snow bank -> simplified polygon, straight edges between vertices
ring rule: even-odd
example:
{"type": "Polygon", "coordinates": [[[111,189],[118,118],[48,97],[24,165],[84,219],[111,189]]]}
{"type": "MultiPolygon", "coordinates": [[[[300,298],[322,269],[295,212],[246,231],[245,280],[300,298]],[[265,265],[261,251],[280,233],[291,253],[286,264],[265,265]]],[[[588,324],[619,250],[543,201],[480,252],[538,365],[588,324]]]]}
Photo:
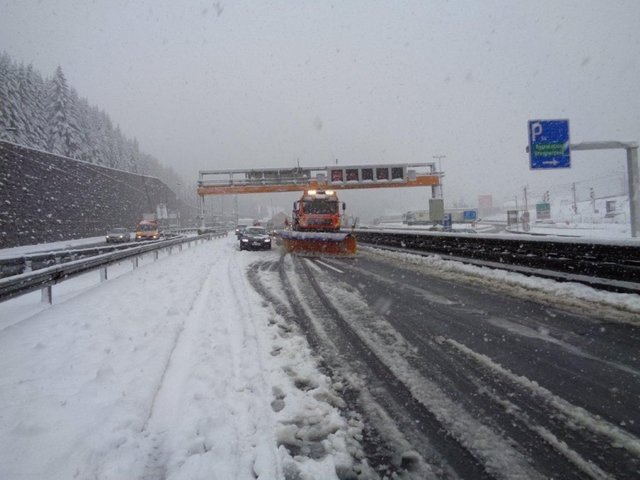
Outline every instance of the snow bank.
{"type": "Polygon", "coordinates": [[[289,478],[312,479],[338,479],[353,471],[359,426],[350,424],[340,413],[340,402],[327,379],[319,371],[304,338],[292,332],[291,327],[250,287],[245,272],[251,262],[278,258],[278,252],[237,252],[234,236],[205,243],[132,270],[127,262],[113,268],[108,281],[100,285],[92,276],[64,283],[65,295],[55,294],[53,307],[39,306],[39,296],[31,295],[0,304],[0,317],[14,315],[0,326],[0,371],[4,372],[0,388],[0,479],[132,478],[204,479],[209,478],[262,479],[289,478]]]}
{"type": "Polygon", "coordinates": [[[528,297],[544,303],[550,301],[570,307],[574,304],[584,309],[584,302],[590,302],[590,308],[606,309],[608,316],[619,321],[636,324],[640,324],[640,295],[608,292],[580,284],[569,282],[558,282],[553,280],[502,270],[465,264],[457,261],[444,260],[438,255],[423,256],[414,254],[390,251],[368,247],[361,247],[361,252],[365,254],[369,252],[402,262],[408,265],[424,267],[441,276],[446,276],[450,278],[464,278],[468,281],[481,283],[489,288],[512,290],[517,289],[526,291],[528,297]]]}

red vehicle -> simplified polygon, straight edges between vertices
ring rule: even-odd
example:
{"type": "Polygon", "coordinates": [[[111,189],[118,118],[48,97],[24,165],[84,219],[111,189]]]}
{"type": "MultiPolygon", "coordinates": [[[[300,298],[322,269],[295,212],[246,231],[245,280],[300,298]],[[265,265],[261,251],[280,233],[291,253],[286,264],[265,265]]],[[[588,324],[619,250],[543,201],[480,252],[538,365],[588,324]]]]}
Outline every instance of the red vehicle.
{"type": "Polygon", "coordinates": [[[144,220],[139,222],[136,228],[135,237],[136,241],[147,240],[156,240],[160,238],[159,226],[157,221],[144,220]]]}

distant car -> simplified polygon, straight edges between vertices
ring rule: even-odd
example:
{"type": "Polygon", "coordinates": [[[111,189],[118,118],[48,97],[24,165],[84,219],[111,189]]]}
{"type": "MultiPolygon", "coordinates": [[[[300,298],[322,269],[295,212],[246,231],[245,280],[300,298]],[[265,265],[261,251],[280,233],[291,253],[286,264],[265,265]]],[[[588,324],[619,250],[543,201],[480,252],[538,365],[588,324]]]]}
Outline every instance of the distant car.
{"type": "Polygon", "coordinates": [[[271,237],[264,227],[256,226],[246,227],[239,238],[239,246],[240,250],[259,250],[257,249],[267,250],[271,250],[271,237]]]}
{"type": "Polygon", "coordinates": [[[106,243],[122,243],[130,241],[130,234],[129,229],[118,227],[112,229],[107,233],[106,238],[106,243]]]}

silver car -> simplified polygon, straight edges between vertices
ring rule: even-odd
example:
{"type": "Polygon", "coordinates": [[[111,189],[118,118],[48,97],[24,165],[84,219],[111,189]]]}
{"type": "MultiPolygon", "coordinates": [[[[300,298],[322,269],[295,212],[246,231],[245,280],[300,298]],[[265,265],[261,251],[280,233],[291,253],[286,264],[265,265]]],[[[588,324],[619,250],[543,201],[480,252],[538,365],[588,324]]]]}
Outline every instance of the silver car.
{"type": "Polygon", "coordinates": [[[131,236],[129,230],[125,228],[117,227],[112,229],[107,233],[106,238],[106,243],[120,243],[129,242],[131,236]]]}

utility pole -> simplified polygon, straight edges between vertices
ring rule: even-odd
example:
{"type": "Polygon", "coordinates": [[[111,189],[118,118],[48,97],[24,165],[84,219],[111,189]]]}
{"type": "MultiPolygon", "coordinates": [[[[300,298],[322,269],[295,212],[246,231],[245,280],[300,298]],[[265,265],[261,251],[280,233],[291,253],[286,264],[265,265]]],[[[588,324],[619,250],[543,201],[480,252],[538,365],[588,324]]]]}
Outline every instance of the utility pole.
{"type": "Polygon", "coordinates": [[[444,158],[446,158],[446,155],[433,155],[432,158],[437,159],[439,163],[439,167],[438,167],[440,172],[442,172],[441,160],[444,158]]]}
{"type": "Polygon", "coordinates": [[[434,155],[431,157],[438,160],[438,164],[440,183],[440,197],[444,199],[442,183],[441,180],[443,175],[442,172],[441,160],[447,156],[445,155],[434,155]]]}
{"type": "Polygon", "coordinates": [[[524,210],[527,211],[528,211],[528,206],[527,191],[527,187],[525,184],[524,189],[524,210]]]}
{"type": "Polygon", "coordinates": [[[573,208],[574,214],[577,214],[577,201],[576,190],[576,186],[575,182],[573,183],[572,184],[573,202],[573,208]]]}

